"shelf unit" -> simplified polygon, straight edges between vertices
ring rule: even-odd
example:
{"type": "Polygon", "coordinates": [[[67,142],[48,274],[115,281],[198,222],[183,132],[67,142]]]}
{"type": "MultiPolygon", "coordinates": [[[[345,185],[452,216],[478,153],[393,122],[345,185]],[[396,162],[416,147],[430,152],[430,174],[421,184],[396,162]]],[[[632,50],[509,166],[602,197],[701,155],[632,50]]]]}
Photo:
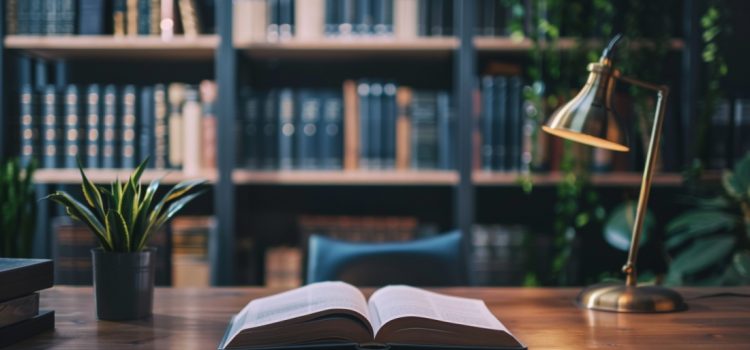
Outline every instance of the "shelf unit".
{"type": "MultiPolygon", "coordinates": [[[[159,178],[161,184],[169,185],[173,185],[185,180],[200,179],[204,179],[211,183],[215,183],[217,175],[215,171],[204,171],[199,174],[185,174],[179,171],[159,170],[145,170],[141,177],[141,182],[150,182],[159,178]]],[[[34,182],[40,184],[57,184],[76,185],[81,184],[81,177],[80,172],[76,169],[38,169],[34,174],[34,182]]],[[[97,184],[105,184],[110,183],[118,179],[124,181],[129,178],[132,170],[126,169],[84,169],[88,179],[97,184]]]]}
{"type": "MultiPolygon", "coordinates": [[[[524,54],[533,46],[529,40],[516,41],[511,39],[472,37],[477,1],[455,1],[454,18],[456,36],[445,38],[346,40],[322,39],[314,41],[289,41],[274,43],[234,42],[232,36],[232,0],[216,0],[216,34],[192,38],[178,37],[166,42],[156,37],[69,36],[64,37],[4,36],[4,7],[0,7],[0,65],[5,67],[0,74],[0,104],[6,106],[9,84],[5,74],[9,67],[8,55],[19,53],[49,60],[213,60],[215,78],[220,92],[217,105],[218,127],[218,170],[198,175],[214,184],[214,211],[218,227],[210,241],[212,283],[216,285],[233,285],[235,277],[235,239],[238,210],[235,206],[237,186],[280,186],[441,186],[453,189],[454,226],[463,232],[469,232],[475,221],[475,191],[480,188],[495,186],[516,186],[519,174],[507,173],[485,173],[472,169],[472,122],[471,118],[459,118],[457,130],[457,167],[455,171],[357,172],[264,172],[236,169],[235,116],[238,112],[238,62],[242,57],[268,59],[283,58],[308,59],[338,57],[354,59],[376,57],[452,58],[454,105],[459,116],[473,115],[472,90],[477,70],[477,55],[498,53],[524,54]]],[[[700,41],[696,6],[693,1],[686,1],[684,18],[688,20],[685,40],[672,40],[671,49],[684,51],[681,70],[683,77],[697,77],[700,41]]],[[[36,177],[39,193],[45,193],[55,184],[78,184],[78,173],[73,170],[38,170],[36,177]]],[[[684,78],[679,113],[684,123],[695,119],[696,78],[684,78]]],[[[596,186],[639,186],[640,173],[613,173],[593,176],[592,181],[596,186]]],[[[96,182],[107,182],[119,177],[124,178],[128,171],[110,170],[92,170],[87,173],[96,182]]],[[[560,174],[536,174],[531,177],[536,185],[549,186],[560,182],[560,174]]],[[[682,182],[679,174],[662,174],[655,177],[654,183],[661,186],[677,186],[682,182]]],[[[193,177],[177,172],[167,173],[163,183],[171,184],[193,177]]],[[[568,49],[577,44],[576,40],[565,38],[558,42],[561,50],[568,49]]],[[[144,181],[164,175],[162,171],[146,171],[144,181]]],[[[5,131],[9,124],[7,113],[0,113],[0,123],[5,131]]],[[[5,146],[5,132],[0,136],[0,154],[7,154],[5,146]]],[[[41,227],[36,236],[47,237],[48,233],[41,227]]],[[[45,216],[49,214],[45,208],[38,215],[45,216]]]]}

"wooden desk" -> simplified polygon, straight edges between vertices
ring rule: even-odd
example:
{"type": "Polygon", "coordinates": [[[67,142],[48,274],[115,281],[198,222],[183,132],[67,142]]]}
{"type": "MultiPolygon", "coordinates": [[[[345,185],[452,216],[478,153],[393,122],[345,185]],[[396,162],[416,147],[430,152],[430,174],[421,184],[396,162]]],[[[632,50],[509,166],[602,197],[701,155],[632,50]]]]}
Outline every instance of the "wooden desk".
{"type": "MultiPolygon", "coordinates": [[[[750,287],[739,288],[681,289],[691,308],[687,312],[659,315],[625,314],[586,311],[575,308],[572,301],[579,289],[466,288],[440,289],[444,293],[483,299],[498,318],[523,342],[531,349],[593,349],[606,348],[629,349],[750,349],[750,298],[737,296],[699,297],[720,293],[733,293],[750,294],[750,287]]],[[[156,349],[216,349],[231,316],[252,299],[279,291],[259,288],[184,289],[160,289],[156,290],[154,314],[152,319],[134,322],[96,321],[93,295],[90,288],[58,287],[42,293],[41,306],[56,311],[56,329],[5,349],[156,349]]]]}

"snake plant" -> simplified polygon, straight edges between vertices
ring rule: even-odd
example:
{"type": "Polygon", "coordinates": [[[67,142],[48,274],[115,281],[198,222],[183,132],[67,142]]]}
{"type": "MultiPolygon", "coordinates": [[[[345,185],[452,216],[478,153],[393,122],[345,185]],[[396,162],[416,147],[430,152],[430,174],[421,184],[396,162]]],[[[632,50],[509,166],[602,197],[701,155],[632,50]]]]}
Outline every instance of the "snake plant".
{"type": "Polygon", "coordinates": [[[0,165],[0,213],[0,256],[7,257],[29,257],[31,253],[31,248],[35,224],[37,203],[35,196],[35,191],[32,180],[35,167],[34,162],[30,162],[24,168],[18,159],[12,159],[0,165]]]}
{"type": "Polygon", "coordinates": [[[159,179],[155,179],[144,189],[139,182],[147,161],[145,159],[134,171],[126,182],[122,182],[118,179],[108,187],[96,187],[87,177],[81,166],[79,165],[82,181],[83,203],[77,200],[64,191],[57,191],[45,197],[64,206],[69,216],[86,224],[96,237],[104,250],[114,252],[137,252],[144,248],[150,236],[161,228],[164,224],[187,204],[201,194],[205,180],[196,180],[184,181],[174,186],[159,201],[155,198],[159,185],[159,179]]]}

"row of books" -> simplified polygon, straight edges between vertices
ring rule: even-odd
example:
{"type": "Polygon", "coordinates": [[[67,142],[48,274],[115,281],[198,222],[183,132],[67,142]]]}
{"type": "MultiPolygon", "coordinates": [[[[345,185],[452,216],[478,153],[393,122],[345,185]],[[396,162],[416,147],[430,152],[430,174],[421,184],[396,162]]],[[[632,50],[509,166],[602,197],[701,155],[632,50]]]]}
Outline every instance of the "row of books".
{"type": "Polygon", "coordinates": [[[469,262],[471,271],[472,281],[475,285],[510,286],[522,285],[525,277],[526,257],[523,248],[527,233],[526,227],[515,225],[475,225],[472,231],[470,257],[469,262]]]}
{"type": "Polygon", "coordinates": [[[362,79],[358,81],[349,80],[344,83],[343,92],[329,89],[298,89],[284,88],[255,92],[247,88],[242,93],[243,108],[239,139],[242,140],[239,164],[252,169],[348,169],[453,169],[453,132],[455,123],[449,94],[444,91],[417,91],[389,82],[362,79]]]}
{"type": "Polygon", "coordinates": [[[148,167],[159,169],[182,169],[184,173],[197,174],[203,169],[216,167],[216,118],[213,110],[216,99],[216,85],[211,81],[203,81],[199,86],[176,83],[139,87],[128,85],[121,87],[113,85],[102,86],[95,84],[84,87],[69,85],[62,91],[50,84],[40,91],[28,84],[22,85],[20,96],[21,157],[24,164],[36,158],[43,168],[77,168],[79,159],[86,168],[133,168],[143,159],[149,158],[148,167]]]}
{"type": "Polygon", "coordinates": [[[54,311],[40,310],[40,296],[39,291],[49,288],[53,286],[53,261],[44,259],[20,259],[0,258],[0,310],[0,347],[4,347],[40,333],[54,328],[54,311]]]}
{"type": "Polygon", "coordinates": [[[171,287],[208,287],[210,283],[210,266],[208,252],[209,238],[216,229],[216,221],[214,216],[181,216],[173,219],[170,224],[172,234],[171,247],[171,287]]]}
{"type": "Polygon", "coordinates": [[[515,36],[519,34],[524,35],[525,33],[527,6],[530,6],[531,1],[515,0],[477,0],[477,18],[475,24],[475,34],[480,36],[499,37],[504,37],[515,36]]]}
{"type": "Polygon", "coordinates": [[[6,0],[7,33],[13,35],[98,35],[113,34],[117,36],[160,35],[167,40],[177,33],[183,33],[187,36],[195,36],[200,34],[213,32],[215,0],[45,0],[6,0]]]}
{"type": "Polygon", "coordinates": [[[522,81],[520,76],[496,76],[488,75],[481,77],[481,113],[479,127],[481,135],[481,169],[488,171],[520,171],[522,166],[524,117],[522,109],[522,81]]]}
{"type": "Polygon", "coordinates": [[[736,98],[732,100],[726,99],[720,101],[717,105],[711,120],[711,126],[708,143],[710,145],[708,157],[709,161],[707,165],[708,169],[713,169],[720,170],[730,168],[750,151],[750,99],[744,98],[736,98]]]}

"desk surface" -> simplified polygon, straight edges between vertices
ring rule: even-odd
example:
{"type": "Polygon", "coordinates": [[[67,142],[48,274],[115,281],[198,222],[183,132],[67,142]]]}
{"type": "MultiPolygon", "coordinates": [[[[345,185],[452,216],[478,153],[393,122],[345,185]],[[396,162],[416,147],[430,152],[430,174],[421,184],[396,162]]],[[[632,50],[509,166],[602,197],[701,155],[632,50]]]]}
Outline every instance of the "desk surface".
{"type": "MultiPolygon", "coordinates": [[[[435,289],[447,294],[483,299],[498,318],[522,341],[531,349],[657,348],[662,349],[750,349],[750,287],[738,288],[693,288],[680,290],[687,299],[690,309],[680,313],[651,315],[637,314],[620,314],[579,310],[572,302],[579,289],[466,288],[435,289]],[[717,293],[736,293],[744,296],[717,293]]],[[[154,316],[147,320],[131,322],[96,321],[94,301],[91,288],[57,287],[42,293],[41,308],[56,310],[56,329],[5,349],[156,349],[216,349],[231,316],[252,299],[279,291],[259,288],[172,289],[156,289],[154,316]]]]}

